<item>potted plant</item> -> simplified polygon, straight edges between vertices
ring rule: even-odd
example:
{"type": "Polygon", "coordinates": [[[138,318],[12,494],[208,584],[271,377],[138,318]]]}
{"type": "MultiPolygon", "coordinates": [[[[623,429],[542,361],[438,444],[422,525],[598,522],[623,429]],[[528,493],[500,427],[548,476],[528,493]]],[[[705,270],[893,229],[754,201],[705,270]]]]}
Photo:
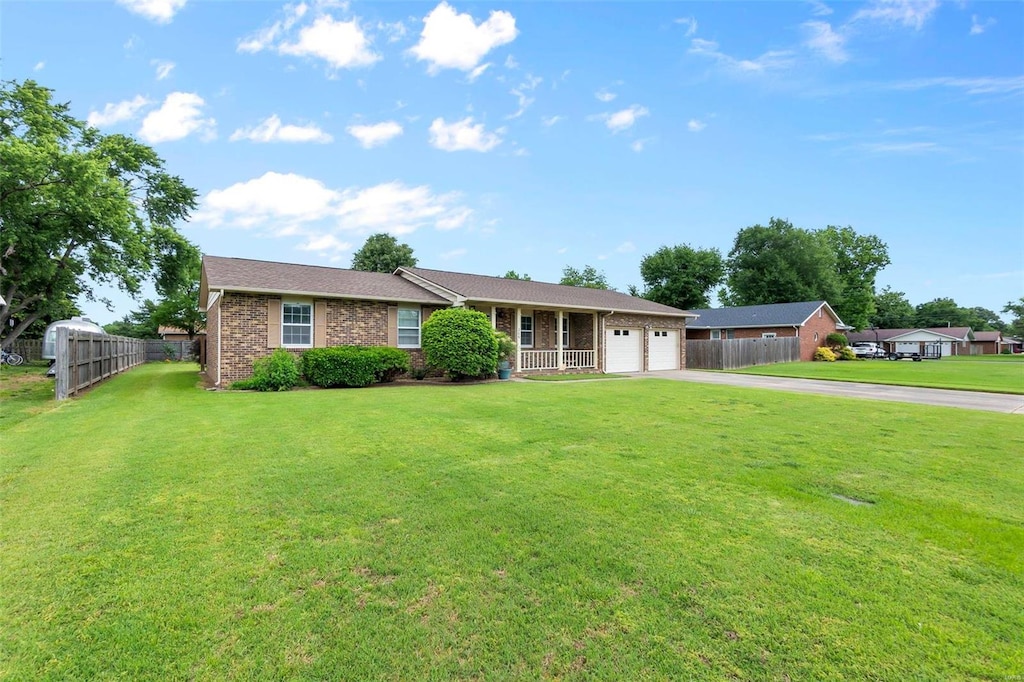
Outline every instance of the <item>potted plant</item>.
{"type": "Polygon", "coordinates": [[[511,377],[511,360],[514,356],[516,351],[516,343],[509,335],[502,332],[496,332],[496,337],[498,345],[498,378],[505,381],[511,377]]]}

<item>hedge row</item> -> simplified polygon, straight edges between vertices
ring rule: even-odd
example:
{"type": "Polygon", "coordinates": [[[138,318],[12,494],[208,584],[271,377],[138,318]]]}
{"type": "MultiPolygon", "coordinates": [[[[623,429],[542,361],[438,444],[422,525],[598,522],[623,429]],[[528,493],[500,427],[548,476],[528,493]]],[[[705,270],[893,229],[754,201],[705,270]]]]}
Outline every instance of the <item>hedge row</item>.
{"type": "Polygon", "coordinates": [[[383,383],[390,382],[410,369],[409,354],[396,348],[385,347],[337,346],[335,347],[312,349],[303,353],[301,362],[303,375],[310,384],[326,388],[341,387],[364,387],[374,383],[383,383]]]}

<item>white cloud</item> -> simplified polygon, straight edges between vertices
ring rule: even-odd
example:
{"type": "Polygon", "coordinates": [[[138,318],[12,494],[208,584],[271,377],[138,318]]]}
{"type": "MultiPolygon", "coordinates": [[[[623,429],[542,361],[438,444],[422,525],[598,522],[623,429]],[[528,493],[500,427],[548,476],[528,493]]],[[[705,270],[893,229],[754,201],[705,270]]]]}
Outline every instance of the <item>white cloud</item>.
{"type": "Polygon", "coordinates": [[[968,35],[981,35],[989,28],[996,24],[996,20],[990,17],[985,19],[983,22],[979,20],[977,15],[972,15],[971,20],[971,27],[968,35]]]}
{"type": "Polygon", "coordinates": [[[970,94],[1015,94],[1024,91],[1024,76],[1009,76],[1005,77],[938,77],[914,79],[881,84],[873,87],[890,90],[916,90],[934,87],[945,87],[961,89],[970,94]]]}
{"type": "Polygon", "coordinates": [[[870,20],[893,24],[899,24],[919,31],[938,8],[939,4],[938,0],[876,0],[869,6],[858,10],[851,19],[851,23],[862,20],[870,20]]]}
{"type": "Polygon", "coordinates": [[[519,64],[514,57],[514,56],[510,54],[506,58],[504,65],[506,69],[513,70],[519,68],[519,64]]]}
{"type": "Polygon", "coordinates": [[[118,3],[130,11],[158,23],[169,23],[177,12],[185,6],[187,0],[117,0],[118,3]]]}
{"type": "Polygon", "coordinates": [[[483,152],[487,152],[501,144],[500,129],[492,133],[486,132],[484,123],[473,125],[473,117],[467,117],[461,120],[447,124],[443,118],[434,119],[429,129],[431,146],[444,151],[452,151],[469,150],[483,152]]]}
{"type": "Polygon", "coordinates": [[[824,3],[819,0],[808,0],[812,7],[811,11],[814,16],[827,16],[832,14],[833,10],[824,3]]]}
{"type": "Polygon", "coordinates": [[[306,239],[301,247],[310,250],[342,250],[350,246],[339,235],[386,231],[393,234],[406,234],[422,227],[433,226],[439,229],[453,229],[464,224],[472,211],[459,203],[459,194],[436,194],[427,186],[409,187],[397,181],[365,188],[355,187],[335,191],[316,179],[290,173],[269,172],[259,177],[209,192],[203,199],[195,220],[215,227],[254,228],[263,229],[275,236],[300,236],[306,239]]]}
{"type": "Polygon", "coordinates": [[[828,22],[820,21],[808,21],[802,25],[807,35],[804,45],[810,49],[820,54],[828,60],[835,63],[843,63],[848,61],[849,57],[844,48],[846,40],[845,36],[834,31],[828,22]]]}
{"type": "Polygon", "coordinates": [[[301,126],[289,124],[283,126],[280,118],[275,113],[254,127],[237,129],[230,137],[231,141],[247,140],[258,143],[283,142],[304,142],[327,143],[333,141],[333,137],[312,123],[301,126]]]}
{"type": "Polygon", "coordinates": [[[527,93],[533,92],[536,88],[544,79],[527,74],[525,81],[516,88],[509,92],[518,99],[518,110],[506,118],[510,119],[514,119],[523,115],[528,107],[535,101],[535,97],[531,97],[527,93]]]}
{"type": "Polygon", "coordinates": [[[380,123],[364,125],[352,125],[347,127],[346,131],[360,142],[361,146],[367,149],[384,144],[403,133],[403,127],[398,123],[394,121],[385,121],[380,123]]]}
{"type": "Polygon", "coordinates": [[[639,153],[643,151],[646,147],[649,142],[653,141],[654,138],[643,138],[633,141],[630,146],[633,151],[639,153]]]}
{"type": "Polygon", "coordinates": [[[87,121],[88,125],[99,128],[113,125],[117,123],[135,118],[142,109],[152,103],[145,96],[139,95],[132,99],[119,102],[106,104],[101,112],[92,111],[88,114],[87,121]]]}
{"type": "Polygon", "coordinates": [[[674,23],[681,25],[686,26],[685,37],[692,37],[697,31],[698,27],[698,23],[694,17],[682,17],[674,20],[674,23]]]}
{"type": "Polygon", "coordinates": [[[324,60],[334,68],[352,68],[368,66],[382,58],[370,49],[370,43],[356,20],[346,21],[337,21],[326,14],[317,18],[311,26],[303,27],[299,32],[298,40],[293,43],[281,43],[277,50],[282,54],[300,56],[316,57],[324,60]]]}
{"type": "Polygon", "coordinates": [[[473,69],[467,77],[467,81],[471,83],[473,82],[489,68],[492,64],[491,62],[487,62],[473,69]]]}
{"type": "Polygon", "coordinates": [[[687,129],[691,132],[695,133],[700,132],[706,128],[706,123],[703,122],[697,119],[690,119],[687,124],[687,129]]]}
{"type": "Polygon", "coordinates": [[[349,242],[343,241],[334,235],[327,233],[310,236],[307,241],[297,247],[301,251],[314,251],[323,253],[334,252],[343,252],[351,249],[353,245],[349,242]]]}
{"type": "Polygon", "coordinates": [[[182,139],[194,132],[202,132],[207,138],[215,136],[215,120],[211,118],[202,118],[202,109],[206,102],[196,93],[174,92],[166,97],[161,107],[149,113],[144,119],[138,134],[147,143],[157,143],[182,139]]]}
{"type": "Polygon", "coordinates": [[[428,73],[435,74],[442,69],[451,68],[469,72],[475,69],[486,54],[495,48],[513,41],[518,34],[513,15],[504,11],[492,11],[487,20],[477,24],[469,13],[458,14],[455,9],[443,0],[423,20],[424,26],[418,43],[409,52],[419,60],[428,62],[428,73]]]}
{"type": "Polygon", "coordinates": [[[175,63],[170,61],[153,59],[150,63],[156,70],[156,79],[159,81],[168,78],[175,67],[175,63]]]}
{"type": "Polygon", "coordinates": [[[278,21],[269,26],[259,30],[239,42],[237,49],[241,52],[253,53],[272,48],[280,36],[288,31],[305,16],[309,8],[303,1],[298,4],[286,5],[284,9],[285,17],[282,21],[278,21]]]}
{"type": "Polygon", "coordinates": [[[46,65],[46,61],[39,61],[34,65],[33,70],[33,71],[38,72],[44,69],[46,65]]]}
{"type": "Polygon", "coordinates": [[[452,250],[439,254],[439,258],[442,260],[450,260],[458,258],[467,254],[468,250],[465,248],[457,248],[452,250]]]}
{"type": "Polygon", "coordinates": [[[392,23],[378,22],[376,29],[386,34],[388,38],[388,43],[393,43],[399,41],[407,35],[407,29],[405,25],[402,21],[397,21],[392,23]]]}
{"type": "Polygon", "coordinates": [[[625,241],[616,248],[616,252],[621,253],[628,253],[632,252],[636,250],[634,243],[630,241],[625,241]]]}
{"type": "Polygon", "coordinates": [[[621,132],[630,128],[635,124],[638,119],[649,115],[649,110],[645,107],[635,104],[626,109],[611,113],[603,113],[589,118],[603,121],[609,130],[615,133],[621,132]]]}
{"type": "Polygon", "coordinates": [[[560,115],[552,115],[554,116],[541,117],[541,124],[545,127],[550,127],[565,119],[567,117],[560,115]]]}
{"type": "Polygon", "coordinates": [[[605,87],[595,92],[595,98],[602,102],[608,103],[616,99],[617,95],[618,94],[608,91],[605,87]]]}
{"type": "Polygon", "coordinates": [[[743,73],[760,73],[787,68],[793,64],[793,53],[788,50],[775,50],[766,52],[754,59],[739,59],[721,52],[717,42],[694,37],[691,41],[691,46],[688,52],[692,54],[709,57],[731,70],[743,73]]]}
{"type": "Polygon", "coordinates": [[[881,154],[885,153],[918,154],[948,151],[934,142],[906,142],[904,143],[864,143],[857,146],[861,149],[873,153],[881,154]]]}

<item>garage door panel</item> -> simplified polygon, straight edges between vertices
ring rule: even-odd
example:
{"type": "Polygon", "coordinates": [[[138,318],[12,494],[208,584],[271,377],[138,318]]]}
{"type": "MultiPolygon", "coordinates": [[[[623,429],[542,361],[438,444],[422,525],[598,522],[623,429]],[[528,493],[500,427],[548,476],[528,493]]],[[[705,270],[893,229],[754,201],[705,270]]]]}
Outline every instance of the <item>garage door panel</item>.
{"type": "Polygon", "coordinates": [[[606,332],[606,372],[641,372],[642,350],[642,330],[634,328],[608,328],[606,332]]]}
{"type": "Polygon", "coordinates": [[[679,330],[651,330],[649,338],[649,367],[650,371],[667,370],[679,370],[679,330]]]}

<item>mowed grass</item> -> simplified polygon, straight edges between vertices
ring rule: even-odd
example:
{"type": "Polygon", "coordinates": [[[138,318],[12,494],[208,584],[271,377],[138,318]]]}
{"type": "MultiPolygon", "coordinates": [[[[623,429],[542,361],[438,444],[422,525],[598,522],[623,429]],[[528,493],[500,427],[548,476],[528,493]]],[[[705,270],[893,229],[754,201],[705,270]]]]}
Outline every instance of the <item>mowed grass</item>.
{"type": "Polygon", "coordinates": [[[35,415],[54,409],[58,406],[54,399],[54,380],[45,376],[49,364],[44,361],[14,366],[0,365],[0,432],[35,415]]]}
{"type": "Polygon", "coordinates": [[[740,369],[738,373],[911,386],[1015,394],[1024,394],[1024,356],[979,356],[979,358],[953,357],[915,362],[909,360],[891,361],[879,359],[853,361],[784,363],[740,369]]]}
{"type": "Polygon", "coordinates": [[[157,364],[140,367],[63,406],[9,427],[1,435],[0,676],[9,679],[589,679],[1004,679],[1024,673],[1024,464],[1024,423],[1019,416],[908,405],[880,414],[874,403],[657,380],[394,387],[271,394],[205,392],[197,388],[195,366],[157,364]]]}

